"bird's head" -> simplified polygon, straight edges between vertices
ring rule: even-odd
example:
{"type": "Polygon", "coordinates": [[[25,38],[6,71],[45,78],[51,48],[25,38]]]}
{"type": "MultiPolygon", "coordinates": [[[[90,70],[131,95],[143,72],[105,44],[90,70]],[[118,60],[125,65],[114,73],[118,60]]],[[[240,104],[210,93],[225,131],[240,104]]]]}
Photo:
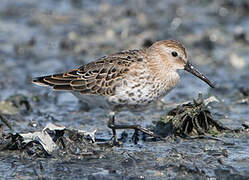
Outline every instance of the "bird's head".
{"type": "Polygon", "coordinates": [[[208,80],[209,79],[205,76],[190,63],[187,58],[187,54],[185,49],[183,45],[180,43],[176,41],[170,40],[165,40],[154,43],[148,50],[153,55],[151,56],[156,56],[163,62],[162,66],[164,66],[165,71],[176,71],[180,69],[183,69],[191,73],[199,78],[205,82],[211,87],[213,88],[215,86],[208,80]]]}

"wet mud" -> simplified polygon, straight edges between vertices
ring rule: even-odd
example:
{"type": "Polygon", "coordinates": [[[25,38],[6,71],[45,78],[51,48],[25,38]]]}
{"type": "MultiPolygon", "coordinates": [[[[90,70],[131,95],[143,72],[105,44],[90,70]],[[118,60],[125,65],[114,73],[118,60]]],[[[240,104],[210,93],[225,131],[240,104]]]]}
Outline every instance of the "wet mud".
{"type": "Polygon", "coordinates": [[[2,0],[0,8],[0,135],[0,179],[141,179],[249,179],[249,174],[249,50],[249,4],[247,0],[233,1],[169,1],[96,1],[66,0],[58,1],[2,0]],[[137,135],[137,144],[133,140],[134,130],[117,130],[120,146],[114,146],[108,141],[112,136],[112,132],[107,126],[108,112],[100,108],[89,109],[74,96],[67,92],[53,92],[50,88],[34,86],[31,82],[32,77],[70,70],[104,55],[126,49],[137,49],[150,46],[153,42],[165,39],[173,39],[182,42],[187,49],[189,60],[214,83],[216,88],[211,89],[204,83],[187,72],[180,72],[181,81],[173,91],[154,107],[143,112],[132,113],[128,111],[122,112],[116,117],[119,124],[138,124],[159,133],[158,129],[163,132],[166,140],[151,139],[139,131],[137,135]],[[202,101],[198,100],[198,93],[202,94],[202,101]]]}

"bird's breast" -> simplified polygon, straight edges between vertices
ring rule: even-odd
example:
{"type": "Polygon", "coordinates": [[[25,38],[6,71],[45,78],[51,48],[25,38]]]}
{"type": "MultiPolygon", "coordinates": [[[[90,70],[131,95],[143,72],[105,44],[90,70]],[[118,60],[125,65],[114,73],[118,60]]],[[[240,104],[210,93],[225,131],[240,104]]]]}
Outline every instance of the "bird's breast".
{"type": "Polygon", "coordinates": [[[114,96],[109,97],[109,101],[111,104],[131,106],[146,106],[152,104],[164,96],[172,89],[171,87],[167,87],[167,84],[151,74],[142,73],[138,76],[129,76],[122,80],[120,84],[116,89],[115,94],[114,96]]]}

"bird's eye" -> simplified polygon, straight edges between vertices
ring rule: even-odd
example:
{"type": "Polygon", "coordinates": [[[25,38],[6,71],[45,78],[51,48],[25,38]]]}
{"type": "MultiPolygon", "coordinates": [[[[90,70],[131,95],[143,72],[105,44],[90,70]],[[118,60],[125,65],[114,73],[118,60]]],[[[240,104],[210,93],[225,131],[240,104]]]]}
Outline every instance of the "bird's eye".
{"type": "Polygon", "coordinates": [[[171,53],[173,57],[177,57],[178,55],[179,54],[175,51],[174,51],[171,53]]]}

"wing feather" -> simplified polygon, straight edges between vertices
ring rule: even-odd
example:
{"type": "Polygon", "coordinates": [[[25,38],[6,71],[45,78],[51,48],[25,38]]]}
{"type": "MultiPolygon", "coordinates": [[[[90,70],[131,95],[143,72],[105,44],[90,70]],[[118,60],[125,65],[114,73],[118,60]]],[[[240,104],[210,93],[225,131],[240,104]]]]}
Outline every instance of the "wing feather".
{"type": "Polygon", "coordinates": [[[68,90],[77,91],[83,94],[109,95],[114,95],[116,87],[129,71],[129,67],[135,62],[136,62],[138,58],[141,54],[141,51],[135,50],[131,51],[125,51],[107,56],[101,58],[94,62],[84,65],[77,69],[74,69],[68,72],[35,78],[32,82],[44,86],[50,86],[54,88],[52,89],[59,90],[68,90]]]}

